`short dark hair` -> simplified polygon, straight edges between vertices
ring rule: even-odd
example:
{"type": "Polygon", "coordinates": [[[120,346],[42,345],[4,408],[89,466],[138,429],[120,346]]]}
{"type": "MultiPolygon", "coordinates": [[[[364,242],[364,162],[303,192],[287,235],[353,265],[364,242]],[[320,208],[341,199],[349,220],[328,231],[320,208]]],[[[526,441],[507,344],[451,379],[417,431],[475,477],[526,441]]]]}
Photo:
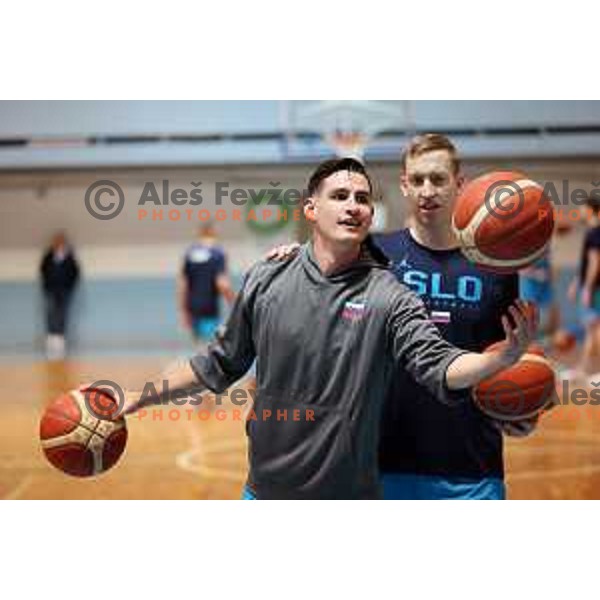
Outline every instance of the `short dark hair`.
{"type": "Polygon", "coordinates": [[[309,196],[313,196],[318,190],[323,181],[335,173],[341,171],[347,171],[360,174],[367,179],[371,193],[373,193],[373,185],[364,165],[358,159],[346,158],[331,159],[321,163],[316,169],[311,176],[308,185],[308,192],[309,196]]]}
{"type": "Polygon", "coordinates": [[[414,137],[401,155],[401,166],[403,174],[406,170],[407,159],[417,157],[433,151],[444,150],[448,152],[451,159],[454,175],[458,175],[460,171],[460,161],[458,157],[458,153],[456,147],[448,137],[444,135],[435,133],[428,133],[414,137]]]}

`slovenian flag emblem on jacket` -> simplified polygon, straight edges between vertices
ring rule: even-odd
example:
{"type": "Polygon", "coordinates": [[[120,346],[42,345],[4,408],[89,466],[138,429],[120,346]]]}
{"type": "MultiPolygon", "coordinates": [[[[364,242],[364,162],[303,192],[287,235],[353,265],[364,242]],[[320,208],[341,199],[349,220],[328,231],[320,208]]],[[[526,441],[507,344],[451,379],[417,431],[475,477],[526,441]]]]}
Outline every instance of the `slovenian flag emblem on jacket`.
{"type": "Polygon", "coordinates": [[[347,301],[344,306],[342,316],[345,320],[354,321],[361,319],[365,315],[366,305],[364,302],[355,302],[347,301]]]}

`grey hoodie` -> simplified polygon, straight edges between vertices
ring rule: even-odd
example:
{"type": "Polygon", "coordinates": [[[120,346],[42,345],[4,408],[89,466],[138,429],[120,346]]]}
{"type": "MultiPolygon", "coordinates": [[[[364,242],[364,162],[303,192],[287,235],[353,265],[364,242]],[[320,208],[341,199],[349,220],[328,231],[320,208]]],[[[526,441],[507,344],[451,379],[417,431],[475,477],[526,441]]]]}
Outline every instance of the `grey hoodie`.
{"type": "MultiPolygon", "coordinates": [[[[423,304],[415,294],[397,281],[386,258],[368,241],[364,247],[363,257],[344,271],[328,276],[323,275],[315,261],[311,244],[305,245],[295,257],[285,262],[261,262],[250,270],[227,323],[205,353],[192,357],[191,366],[208,388],[215,392],[223,391],[244,375],[257,357],[257,395],[254,409],[258,418],[248,422],[250,472],[248,482],[259,499],[380,498],[377,465],[380,412],[394,366],[398,362],[443,402],[464,400],[464,394],[454,394],[447,389],[445,376],[448,365],[463,352],[441,338],[436,327],[430,322],[423,304]]],[[[398,398],[403,402],[411,402],[412,398],[398,398]]]]}

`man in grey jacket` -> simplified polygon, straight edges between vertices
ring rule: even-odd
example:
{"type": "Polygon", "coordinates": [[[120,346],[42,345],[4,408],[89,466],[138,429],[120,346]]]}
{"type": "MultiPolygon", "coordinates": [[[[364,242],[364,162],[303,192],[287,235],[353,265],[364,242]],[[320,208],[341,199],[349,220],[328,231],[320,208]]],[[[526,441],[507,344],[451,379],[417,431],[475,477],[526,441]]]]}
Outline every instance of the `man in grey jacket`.
{"type": "MultiPolygon", "coordinates": [[[[379,498],[377,451],[381,407],[393,368],[399,364],[443,402],[464,401],[464,396],[452,392],[467,388],[519,360],[535,333],[535,317],[520,303],[510,308],[514,330],[507,316],[502,319],[507,342],[501,351],[483,354],[465,352],[445,342],[429,319],[420,298],[397,281],[384,257],[368,238],[373,212],[371,181],[362,164],[352,159],[337,159],[320,164],[308,183],[309,196],[303,212],[313,227],[312,241],[287,262],[260,262],[249,271],[228,322],[205,352],[159,376],[154,389],[159,389],[166,378],[169,391],[207,388],[218,394],[242,377],[257,359],[257,392],[255,413],[264,417],[248,423],[250,471],[245,496],[262,499],[321,498],[379,498]]],[[[149,402],[162,402],[161,396],[141,399],[139,393],[127,392],[124,413],[132,413],[149,402]]]]}

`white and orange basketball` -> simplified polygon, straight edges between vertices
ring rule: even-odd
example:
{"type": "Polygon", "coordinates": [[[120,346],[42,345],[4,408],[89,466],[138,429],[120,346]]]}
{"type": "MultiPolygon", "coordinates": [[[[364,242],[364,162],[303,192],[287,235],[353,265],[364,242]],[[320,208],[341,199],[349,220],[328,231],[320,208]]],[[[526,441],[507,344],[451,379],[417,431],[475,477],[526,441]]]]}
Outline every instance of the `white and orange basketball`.
{"type": "Polygon", "coordinates": [[[469,260],[484,269],[502,273],[515,272],[531,264],[542,256],[551,238],[554,227],[554,214],[552,202],[544,193],[542,186],[519,173],[508,171],[499,171],[480,176],[466,185],[457,200],[453,218],[453,227],[459,241],[462,252],[469,260]]]}
{"type": "Polygon", "coordinates": [[[108,420],[118,407],[117,402],[110,396],[100,390],[83,387],[62,395],[52,402],[45,410],[40,423],[40,435],[42,448],[47,459],[55,467],[70,475],[81,477],[89,477],[103,472],[115,465],[125,448],[127,437],[127,431],[124,418],[120,418],[114,421],[108,420]]]}
{"type": "MultiPolygon", "coordinates": [[[[472,391],[474,401],[483,412],[493,418],[504,421],[517,421],[534,417],[543,411],[551,402],[556,392],[556,381],[555,372],[550,362],[545,358],[543,350],[539,346],[531,345],[526,352],[516,364],[479,383],[472,391]]],[[[486,352],[497,350],[504,342],[499,342],[487,348],[486,352]]]]}

